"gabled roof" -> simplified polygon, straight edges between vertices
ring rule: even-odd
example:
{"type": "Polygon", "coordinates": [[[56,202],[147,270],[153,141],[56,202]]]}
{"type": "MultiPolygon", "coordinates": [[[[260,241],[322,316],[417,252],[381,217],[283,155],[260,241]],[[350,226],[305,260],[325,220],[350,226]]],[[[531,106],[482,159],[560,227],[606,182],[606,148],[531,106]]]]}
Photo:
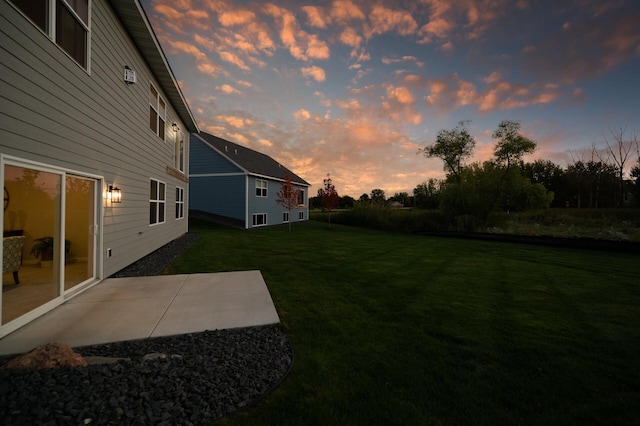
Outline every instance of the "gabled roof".
{"type": "Polygon", "coordinates": [[[127,31],[161,87],[189,132],[199,132],[198,126],[188,106],[162,49],[139,0],[108,0],[127,31]]]}
{"type": "Polygon", "coordinates": [[[310,186],[310,184],[287,168],[269,156],[248,148],[204,132],[202,132],[194,136],[198,137],[213,148],[220,154],[249,174],[271,178],[284,181],[287,171],[291,177],[291,179],[294,183],[306,186],[310,186]]]}

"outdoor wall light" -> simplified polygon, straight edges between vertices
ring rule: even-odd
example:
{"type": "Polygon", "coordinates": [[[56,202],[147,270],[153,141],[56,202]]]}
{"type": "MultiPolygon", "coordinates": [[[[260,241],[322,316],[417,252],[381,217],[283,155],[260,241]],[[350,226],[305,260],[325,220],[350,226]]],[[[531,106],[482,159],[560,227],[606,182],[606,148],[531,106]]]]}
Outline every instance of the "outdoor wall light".
{"type": "Polygon", "coordinates": [[[174,132],[178,132],[180,130],[177,124],[177,123],[173,122],[171,127],[174,132]]]}
{"type": "Polygon", "coordinates": [[[120,203],[122,202],[122,194],[120,189],[112,185],[108,185],[107,195],[107,199],[111,204],[120,203]]]}

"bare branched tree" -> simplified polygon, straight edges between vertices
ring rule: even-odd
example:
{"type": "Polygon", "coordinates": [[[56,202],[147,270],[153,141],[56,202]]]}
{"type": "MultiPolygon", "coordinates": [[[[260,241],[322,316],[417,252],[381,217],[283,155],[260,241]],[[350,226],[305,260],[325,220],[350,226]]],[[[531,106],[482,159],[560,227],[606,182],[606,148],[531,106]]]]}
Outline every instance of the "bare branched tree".
{"type": "Polygon", "coordinates": [[[608,154],[613,162],[613,164],[617,169],[619,184],[620,197],[618,201],[618,206],[622,206],[624,199],[625,186],[624,181],[624,170],[635,141],[637,143],[637,134],[628,134],[628,126],[624,125],[616,129],[609,129],[610,136],[605,136],[604,140],[608,154]]]}

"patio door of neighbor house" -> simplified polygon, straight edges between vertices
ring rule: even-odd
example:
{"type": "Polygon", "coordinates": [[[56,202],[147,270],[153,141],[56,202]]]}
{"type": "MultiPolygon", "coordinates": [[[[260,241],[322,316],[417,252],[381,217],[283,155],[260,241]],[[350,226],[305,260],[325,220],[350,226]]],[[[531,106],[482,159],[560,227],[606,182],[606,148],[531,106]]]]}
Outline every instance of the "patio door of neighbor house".
{"type": "Polygon", "coordinates": [[[3,223],[3,277],[0,332],[0,336],[26,323],[61,303],[65,295],[69,295],[95,280],[97,276],[96,261],[98,238],[97,228],[98,196],[99,180],[54,169],[15,162],[5,162],[3,168],[4,191],[5,197],[3,223]],[[15,273],[7,269],[9,250],[18,250],[19,261],[15,273]],[[9,248],[7,242],[13,236],[18,236],[20,248],[9,248]]]}

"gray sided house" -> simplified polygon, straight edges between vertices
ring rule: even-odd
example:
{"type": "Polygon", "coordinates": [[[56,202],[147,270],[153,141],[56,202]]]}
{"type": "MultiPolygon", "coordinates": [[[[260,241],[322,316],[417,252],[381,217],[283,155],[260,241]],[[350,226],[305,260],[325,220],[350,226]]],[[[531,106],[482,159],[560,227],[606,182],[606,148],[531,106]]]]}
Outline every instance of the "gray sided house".
{"type": "Polygon", "coordinates": [[[3,240],[3,285],[0,297],[0,338],[188,231],[188,136],[198,128],[139,0],[51,0],[33,1],[1,0],[0,5],[0,179],[4,185],[3,240]]]}
{"type": "Polygon", "coordinates": [[[210,215],[218,216],[246,229],[265,226],[304,221],[308,220],[308,189],[310,184],[267,155],[203,132],[199,134],[192,134],[190,138],[190,191],[189,206],[192,211],[200,211],[210,215]],[[281,189],[287,173],[291,176],[293,186],[301,191],[297,208],[289,211],[276,202],[277,194],[281,189]]]}

